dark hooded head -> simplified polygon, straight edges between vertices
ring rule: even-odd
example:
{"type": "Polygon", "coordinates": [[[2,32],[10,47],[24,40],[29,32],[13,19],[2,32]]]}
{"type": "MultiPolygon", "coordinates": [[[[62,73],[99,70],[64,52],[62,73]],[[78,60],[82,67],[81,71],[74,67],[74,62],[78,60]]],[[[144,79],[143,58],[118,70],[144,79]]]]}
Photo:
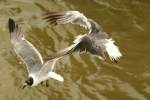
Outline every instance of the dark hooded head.
{"type": "Polygon", "coordinates": [[[26,86],[32,86],[33,84],[33,79],[34,78],[30,77],[24,82],[23,86],[23,90],[26,86]]]}

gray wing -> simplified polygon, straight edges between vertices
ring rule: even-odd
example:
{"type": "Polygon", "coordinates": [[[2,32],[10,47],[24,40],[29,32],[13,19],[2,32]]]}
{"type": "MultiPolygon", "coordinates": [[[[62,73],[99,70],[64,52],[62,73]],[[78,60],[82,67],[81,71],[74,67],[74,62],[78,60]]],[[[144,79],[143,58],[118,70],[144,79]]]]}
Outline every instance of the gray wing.
{"type": "Polygon", "coordinates": [[[76,37],[76,38],[73,42],[73,44],[64,49],[59,51],[56,53],[48,55],[47,59],[46,57],[45,60],[51,60],[56,58],[60,58],[75,51],[78,51],[76,49],[82,40],[82,38],[83,38],[87,35],[80,35],[76,37]]]}
{"type": "Polygon", "coordinates": [[[29,74],[36,72],[40,70],[43,64],[43,60],[41,55],[37,50],[29,41],[25,40],[25,39],[22,32],[21,33],[20,27],[19,29],[17,25],[16,27],[14,20],[13,19],[9,19],[9,24],[8,22],[9,28],[9,29],[11,40],[11,44],[12,44],[14,49],[16,53],[26,65],[28,70],[29,74]]]}
{"type": "Polygon", "coordinates": [[[44,76],[50,72],[53,71],[55,65],[58,59],[56,59],[58,58],[46,61],[40,71],[40,75],[43,76],[44,76]]]}
{"type": "Polygon", "coordinates": [[[51,25],[52,24],[56,24],[54,25],[61,24],[65,24],[70,23],[79,25],[85,28],[89,28],[87,29],[91,30],[91,26],[88,20],[83,14],[78,11],[66,11],[62,12],[49,12],[45,14],[44,15],[44,19],[46,19],[48,23],[49,21],[51,25]]]}
{"type": "Polygon", "coordinates": [[[66,48],[57,52],[57,53],[49,55],[46,60],[51,60],[55,58],[59,58],[64,56],[65,55],[69,54],[73,52],[90,52],[91,54],[99,56],[99,58],[102,58],[100,59],[104,58],[104,49],[103,49],[101,44],[95,43],[95,41],[93,41],[93,40],[89,38],[87,34],[83,35],[81,35],[77,36],[75,40],[72,42],[75,43],[66,48]]]}
{"type": "Polygon", "coordinates": [[[73,44],[68,47],[62,50],[61,50],[56,53],[48,55],[45,59],[46,60],[51,60],[56,58],[60,58],[73,52],[75,48],[77,45],[78,44],[73,44]]]}
{"type": "Polygon", "coordinates": [[[39,77],[44,80],[47,80],[48,78],[52,78],[56,80],[61,81],[61,82],[64,81],[64,78],[60,75],[54,72],[53,70],[56,63],[56,61],[60,58],[55,58],[57,59],[53,59],[46,62],[41,69],[39,73],[40,76],[39,77]]]}
{"type": "Polygon", "coordinates": [[[101,39],[105,39],[109,38],[108,34],[105,32],[103,32],[101,26],[95,21],[91,19],[88,19],[89,23],[90,21],[91,27],[91,32],[87,35],[92,38],[97,38],[98,40],[101,39]]]}

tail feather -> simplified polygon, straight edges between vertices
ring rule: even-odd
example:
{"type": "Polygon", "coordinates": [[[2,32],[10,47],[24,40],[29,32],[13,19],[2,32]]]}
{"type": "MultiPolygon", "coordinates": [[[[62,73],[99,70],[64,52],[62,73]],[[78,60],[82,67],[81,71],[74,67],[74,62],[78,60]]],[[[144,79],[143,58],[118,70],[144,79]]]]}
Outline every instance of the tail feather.
{"type": "Polygon", "coordinates": [[[54,72],[49,72],[50,79],[51,78],[52,78],[59,81],[63,82],[64,80],[64,78],[60,75],[54,72]]]}
{"type": "Polygon", "coordinates": [[[107,42],[105,43],[105,47],[108,54],[111,60],[117,62],[120,58],[122,56],[121,52],[120,52],[118,47],[115,45],[113,40],[111,39],[107,39],[107,42]]]}

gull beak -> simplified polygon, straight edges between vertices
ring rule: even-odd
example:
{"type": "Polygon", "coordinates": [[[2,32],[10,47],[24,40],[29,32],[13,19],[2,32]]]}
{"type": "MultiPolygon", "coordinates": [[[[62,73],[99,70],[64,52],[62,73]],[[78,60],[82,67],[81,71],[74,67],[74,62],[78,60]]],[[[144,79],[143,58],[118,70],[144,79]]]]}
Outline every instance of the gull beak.
{"type": "Polygon", "coordinates": [[[27,83],[24,83],[22,87],[20,88],[25,89],[23,88],[27,87],[27,83]]]}

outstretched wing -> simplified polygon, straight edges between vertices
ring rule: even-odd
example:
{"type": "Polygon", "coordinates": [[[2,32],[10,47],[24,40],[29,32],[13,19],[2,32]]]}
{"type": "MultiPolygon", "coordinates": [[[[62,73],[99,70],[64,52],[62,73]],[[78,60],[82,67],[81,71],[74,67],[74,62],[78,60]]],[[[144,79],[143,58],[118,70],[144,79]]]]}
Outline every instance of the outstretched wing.
{"type": "Polygon", "coordinates": [[[59,60],[57,58],[55,59],[49,60],[44,63],[42,68],[41,68],[40,72],[39,72],[41,76],[44,76],[50,72],[53,71],[55,65],[57,60],[59,60]]]}
{"type": "Polygon", "coordinates": [[[45,57],[45,60],[51,60],[56,58],[60,58],[68,54],[72,53],[74,49],[76,46],[76,44],[74,44],[64,49],[59,51],[56,53],[48,55],[46,59],[45,57]]]}
{"type": "Polygon", "coordinates": [[[56,24],[54,25],[61,24],[65,24],[70,23],[79,25],[85,28],[89,28],[87,29],[91,30],[91,25],[87,18],[83,14],[78,11],[66,11],[62,12],[49,12],[45,14],[44,15],[44,19],[46,19],[48,23],[49,21],[51,25],[52,24],[56,24]]]}
{"type": "Polygon", "coordinates": [[[51,60],[56,58],[60,58],[75,51],[78,51],[76,49],[84,37],[85,36],[87,35],[78,35],[74,41],[73,40],[73,44],[64,49],[59,51],[56,53],[48,55],[48,57],[44,59],[47,60],[51,60]]]}
{"type": "Polygon", "coordinates": [[[8,25],[11,39],[11,44],[12,44],[14,49],[16,53],[26,65],[28,70],[29,74],[31,74],[40,70],[43,64],[43,60],[41,55],[35,47],[28,41],[24,38],[23,33],[22,33],[20,28],[16,25],[15,24],[14,20],[13,19],[9,19],[8,25]]]}
{"type": "Polygon", "coordinates": [[[60,58],[55,58],[57,59],[53,59],[46,62],[41,69],[39,73],[40,76],[38,76],[44,79],[42,80],[46,80],[48,78],[52,78],[59,81],[64,81],[64,78],[60,75],[54,72],[53,70],[56,63],[56,61],[60,58]],[[48,76],[47,77],[47,75],[48,75],[48,76]]]}

